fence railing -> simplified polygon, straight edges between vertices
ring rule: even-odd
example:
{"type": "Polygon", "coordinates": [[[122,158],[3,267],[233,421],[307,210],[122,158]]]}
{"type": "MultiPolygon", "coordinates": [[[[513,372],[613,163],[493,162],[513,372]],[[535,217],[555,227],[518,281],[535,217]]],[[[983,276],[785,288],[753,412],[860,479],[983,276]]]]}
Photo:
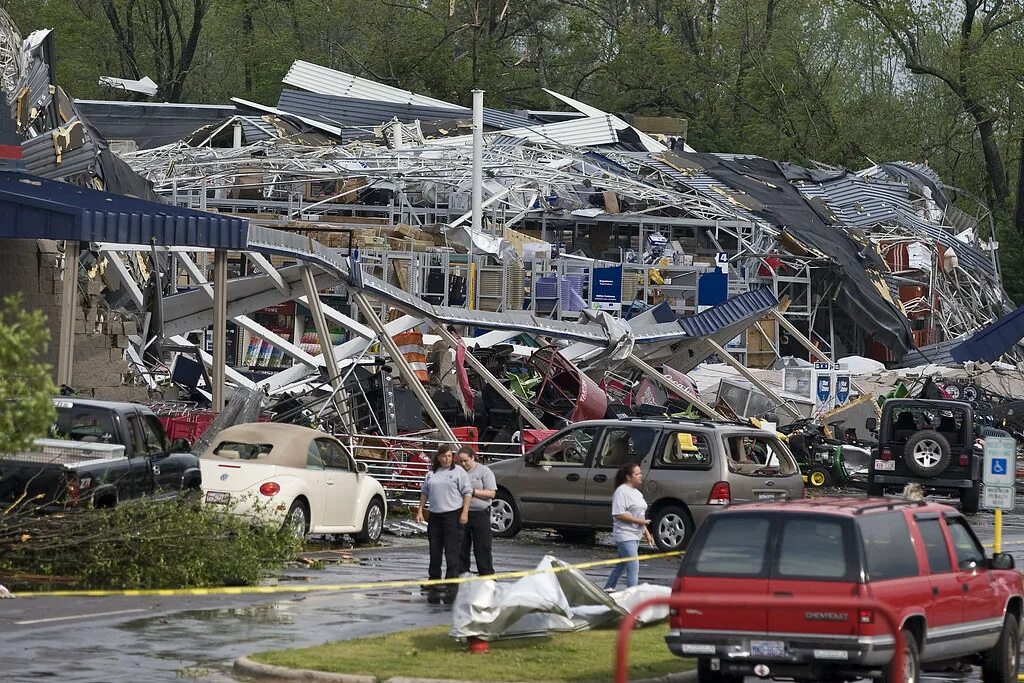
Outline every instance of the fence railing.
{"type": "MultiPolygon", "coordinates": [[[[379,481],[385,490],[389,503],[415,504],[419,500],[420,487],[430,466],[433,455],[441,444],[452,445],[449,441],[436,438],[436,432],[423,435],[411,434],[398,436],[354,435],[339,438],[348,441],[357,462],[365,464],[368,473],[379,481]]],[[[477,450],[478,461],[486,464],[521,456],[521,444],[514,442],[461,442],[453,447],[470,446],[477,450]]]]}

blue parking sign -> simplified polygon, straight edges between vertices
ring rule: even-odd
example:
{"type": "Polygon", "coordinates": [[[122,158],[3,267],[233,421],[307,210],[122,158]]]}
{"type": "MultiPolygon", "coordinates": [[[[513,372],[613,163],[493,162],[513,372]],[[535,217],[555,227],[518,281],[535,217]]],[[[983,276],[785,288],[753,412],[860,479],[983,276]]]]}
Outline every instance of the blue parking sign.
{"type": "Polygon", "coordinates": [[[991,458],[991,473],[995,475],[1005,475],[1008,471],[1008,461],[1004,458],[991,458]]]}

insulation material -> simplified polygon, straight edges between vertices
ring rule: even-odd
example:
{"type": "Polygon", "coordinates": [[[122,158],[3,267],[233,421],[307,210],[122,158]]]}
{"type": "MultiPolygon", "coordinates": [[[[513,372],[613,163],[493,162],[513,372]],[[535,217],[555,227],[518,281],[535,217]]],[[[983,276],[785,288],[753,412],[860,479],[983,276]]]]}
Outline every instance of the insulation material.
{"type": "MultiPolygon", "coordinates": [[[[582,631],[616,622],[627,614],[631,607],[648,598],[666,596],[671,593],[670,587],[645,584],[623,591],[609,594],[576,569],[548,554],[535,568],[542,573],[524,577],[511,584],[500,584],[489,579],[461,584],[453,609],[451,636],[455,638],[475,637],[484,640],[547,635],[554,632],[582,631]]],[[[641,614],[638,623],[643,624],[667,618],[668,608],[654,608],[641,614]]]]}

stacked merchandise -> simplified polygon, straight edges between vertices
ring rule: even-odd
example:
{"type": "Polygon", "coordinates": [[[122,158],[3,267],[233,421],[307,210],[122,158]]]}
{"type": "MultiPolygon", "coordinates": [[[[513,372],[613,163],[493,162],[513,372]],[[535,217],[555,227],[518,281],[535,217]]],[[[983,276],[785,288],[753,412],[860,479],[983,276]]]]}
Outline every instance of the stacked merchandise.
{"type": "MultiPolygon", "coordinates": [[[[301,336],[299,346],[303,351],[312,355],[321,355],[321,346],[319,337],[316,331],[307,328],[301,336]]],[[[330,330],[331,339],[334,346],[340,345],[344,340],[343,332],[336,330],[330,330]]]]}

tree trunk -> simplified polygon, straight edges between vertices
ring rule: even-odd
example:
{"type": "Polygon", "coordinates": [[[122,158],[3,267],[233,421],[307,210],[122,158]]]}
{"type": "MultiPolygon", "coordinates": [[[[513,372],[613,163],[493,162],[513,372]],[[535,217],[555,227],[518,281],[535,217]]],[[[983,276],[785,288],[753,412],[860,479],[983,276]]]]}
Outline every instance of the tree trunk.
{"type": "Polygon", "coordinates": [[[995,135],[994,122],[991,118],[986,116],[982,117],[977,114],[977,107],[972,107],[971,111],[976,121],[982,146],[990,195],[990,201],[993,207],[1008,208],[1009,200],[1009,192],[1007,175],[995,135]]]}
{"type": "Polygon", "coordinates": [[[1017,188],[1014,226],[1018,233],[1024,233],[1024,135],[1019,140],[1019,152],[1018,169],[1017,188]]]}

